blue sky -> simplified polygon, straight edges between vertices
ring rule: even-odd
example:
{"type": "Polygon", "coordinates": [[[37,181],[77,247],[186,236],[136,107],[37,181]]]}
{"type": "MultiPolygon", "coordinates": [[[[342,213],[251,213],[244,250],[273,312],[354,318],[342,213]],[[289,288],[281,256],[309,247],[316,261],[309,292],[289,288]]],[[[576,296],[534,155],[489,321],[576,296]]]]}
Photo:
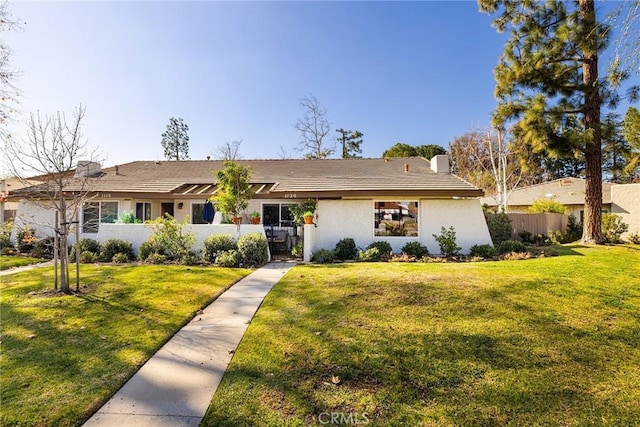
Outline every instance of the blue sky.
{"type": "MultiPolygon", "coordinates": [[[[140,2],[22,2],[11,5],[13,16],[26,22],[23,31],[9,33],[7,41],[14,51],[13,66],[24,73],[15,84],[22,92],[22,116],[36,110],[49,114],[59,110],[69,113],[81,102],[87,109],[83,129],[90,147],[99,147],[106,166],[130,161],[163,159],[161,136],[171,116],[181,117],[189,126],[191,159],[203,159],[226,141],[242,139],[241,154],[244,158],[277,158],[280,145],[295,157],[302,155],[294,150],[299,137],[291,126],[303,113],[297,99],[312,93],[326,109],[332,129],[343,128],[364,132],[363,157],[378,157],[394,143],[446,145],[470,129],[489,126],[491,112],[495,108],[493,70],[506,38],[491,27],[491,16],[479,13],[476,1],[357,2],[140,2]]],[[[24,135],[24,124],[12,129],[18,138],[24,135]]]]}

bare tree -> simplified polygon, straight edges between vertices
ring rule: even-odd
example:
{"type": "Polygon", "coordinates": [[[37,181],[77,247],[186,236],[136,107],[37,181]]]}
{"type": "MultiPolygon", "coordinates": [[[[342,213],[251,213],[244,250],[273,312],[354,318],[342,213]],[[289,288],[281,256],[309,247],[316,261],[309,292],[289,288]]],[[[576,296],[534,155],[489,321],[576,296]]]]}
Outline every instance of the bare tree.
{"type": "Polygon", "coordinates": [[[281,146],[279,146],[278,155],[279,159],[284,160],[291,159],[293,158],[290,153],[285,147],[281,146]]]}
{"type": "Polygon", "coordinates": [[[324,159],[335,152],[335,142],[326,144],[324,139],[330,131],[330,125],[326,117],[327,110],[320,104],[315,96],[310,94],[298,100],[300,104],[304,109],[304,115],[295,122],[292,126],[299,132],[299,145],[296,150],[305,153],[304,157],[308,159],[324,159]]]}
{"type": "Polygon", "coordinates": [[[217,147],[213,153],[213,157],[220,160],[227,160],[232,161],[241,159],[242,157],[239,152],[242,143],[242,139],[238,139],[240,140],[225,141],[225,143],[217,147]]]}
{"type": "MultiPolygon", "coordinates": [[[[43,225],[52,227],[57,241],[56,250],[56,281],[59,273],[60,281],[60,290],[67,293],[71,292],[69,281],[67,244],[71,231],[71,225],[79,220],[79,210],[83,202],[87,200],[91,182],[99,171],[99,165],[96,161],[97,154],[95,150],[89,154],[81,129],[81,124],[86,109],[80,105],[75,111],[72,119],[68,122],[64,113],[58,112],[54,115],[42,118],[39,113],[32,114],[28,123],[27,140],[21,143],[9,139],[4,148],[10,172],[28,186],[20,191],[20,196],[33,204],[55,212],[56,220],[43,225]]],[[[30,223],[28,218],[16,218],[19,222],[30,223]]]]}
{"type": "MultiPolygon", "coordinates": [[[[10,137],[6,127],[19,102],[18,100],[19,92],[12,82],[18,77],[19,73],[10,66],[10,59],[12,52],[11,48],[7,45],[3,39],[0,39],[0,137],[4,140],[10,137]]],[[[13,19],[9,10],[7,1],[0,2],[0,34],[6,31],[17,30],[21,28],[22,23],[13,19]]]]}

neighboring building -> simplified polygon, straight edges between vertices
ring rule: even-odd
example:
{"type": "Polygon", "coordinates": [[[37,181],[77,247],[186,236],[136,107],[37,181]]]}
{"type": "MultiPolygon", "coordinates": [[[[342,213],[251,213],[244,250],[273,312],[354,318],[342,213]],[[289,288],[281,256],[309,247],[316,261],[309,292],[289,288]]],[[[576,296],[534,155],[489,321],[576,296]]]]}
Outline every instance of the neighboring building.
{"type": "MultiPolygon", "coordinates": [[[[440,252],[433,235],[440,233],[442,227],[454,226],[459,244],[466,253],[472,245],[491,242],[479,199],[483,192],[449,172],[447,156],[436,156],[431,162],[422,158],[295,160],[242,160],[238,162],[252,169],[252,187],[254,194],[245,215],[245,224],[249,223],[249,213],[259,211],[264,229],[286,230],[288,235],[287,248],[296,242],[302,229],[293,224],[287,207],[310,198],[318,201],[311,249],[332,248],[341,238],[352,237],[361,248],[377,240],[387,240],[397,252],[407,241],[421,241],[434,255],[440,252]]],[[[169,213],[181,222],[186,216],[195,229],[206,232],[214,228],[203,219],[204,204],[216,191],[214,172],[223,168],[223,161],[204,160],[200,161],[137,161],[92,172],[94,177],[89,179],[90,197],[77,212],[81,223],[81,236],[100,240],[126,229],[112,225],[124,211],[132,211],[142,222],[169,213]]],[[[17,225],[26,223],[38,225],[39,233],[51,235],[52,213],[23,199],[18,209],[17,225]]],[[[142,238],[128,233],[119,237],[132,241],[137,249],[142,238]]],[[[24,197],[33,187],[10,194],[10,200],[24,197]]],[[[72,192],[78,190],[72,181],[64,191],[72,192]]]]}
{"type": "MultiPolygon", "coordinates": [[[[585,180],[578,178],[562,178],[555,180],[517,189],[510,194],[508,201],[508,212],[515,213],[526,213],[529,207],[538,199],[552,199],[568,208],[567,214],[573,214],[578,220],[582,221],[584,214],[585,190],[585,180]]],[[[611,212],[611,189],[612,183],[602,182],[602,203],[603,211],[607,212],[611,212]]],[[[497,203],[495,199],[491,197],[485,197],[480,199],[482,204],[486,204],[491,207],[497,207],[497,203]]]]}
{"type": "Polygon", "coordinates": [[[19,189],[24,188],[27,184],[16,178],[8,178],[0,180],[0,223],[11,220],[15,217],[18,206],[18,202],[14,200],[10,201],[8,197],[10,191],[15,191],[19,189]]]}

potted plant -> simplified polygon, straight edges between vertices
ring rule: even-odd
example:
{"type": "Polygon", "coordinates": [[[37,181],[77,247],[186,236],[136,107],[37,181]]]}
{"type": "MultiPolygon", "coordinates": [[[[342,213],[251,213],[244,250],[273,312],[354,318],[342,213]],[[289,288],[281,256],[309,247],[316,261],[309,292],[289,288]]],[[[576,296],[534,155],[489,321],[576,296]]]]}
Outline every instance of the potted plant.
{"type": "Polygon", "coordinates": [[[305,213],[310,212],[312,219],[317,205],[315,200],[311,199],[307,199],[307,200],[301,203],[291,206],[289,209],[293,217],[296,224],[305,224],[305,218],[304,220],[305,213]]]}
{"type": "Polygon", "coordinates": [[[251,213],[251,220],[252,224],[260,224],[260,221],[261,217],[259,212],[257,211],[255,211],[251,213]]]}
{"type": "Polygon", "coordinates": [[[305,224],[313,224],[314,214],[315,213],[311,211],[307,211],[303,213],[303,216],[305,224]]]}
{"type": "Polygon", "coordinates": [[[217,208],[224,214],[232,218],[234,224],[240,224],[242,220],[241,214],[247,207],[252,195],[250,183],[251,175],[251,169],[239,163],[231,161],[224,161],[224,169],[216,172],[218,192],[213,198],[216,203],[217,208]]]}

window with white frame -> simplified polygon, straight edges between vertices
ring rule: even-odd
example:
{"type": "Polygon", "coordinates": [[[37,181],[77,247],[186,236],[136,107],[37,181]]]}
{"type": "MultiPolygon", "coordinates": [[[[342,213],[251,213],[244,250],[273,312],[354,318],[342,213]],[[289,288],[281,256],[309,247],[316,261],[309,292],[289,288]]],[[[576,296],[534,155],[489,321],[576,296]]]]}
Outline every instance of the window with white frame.
{"type": "Polygon", "coordinates": [[[150,220],[151,220],[151,203],[147,202],[137,202],[136,205],[136,218],[143,222],[150,220]]]}
{"type": "Polygon", "coordinates": [[[118,217],[118,202],[88,202],[83,204],[83,212],[82,233],[98,233],[100,223],[115,223],[118,217]]]}
{"type": "Polygon", "coordinates": [[[414,237],[418,236],[418,201],[374,201],[374,236],[409,236],[414,237]]]}
{"type": "Polygon", "coordinates": [[[264,225],[277,226],[292,226],[294,221],[293,216],[289,208],[295,205],[288,203],[274,203],[270,204],[262,204],[262,221],[264,225]]]}

